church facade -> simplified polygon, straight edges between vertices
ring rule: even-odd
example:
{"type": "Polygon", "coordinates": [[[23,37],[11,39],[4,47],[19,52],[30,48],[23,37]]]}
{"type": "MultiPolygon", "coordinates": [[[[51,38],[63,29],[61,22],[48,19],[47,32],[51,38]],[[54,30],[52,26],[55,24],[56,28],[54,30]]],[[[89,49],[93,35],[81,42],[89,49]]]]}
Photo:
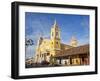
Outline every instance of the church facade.
{"type": "Polygon", "coordinates": [[[83,48],[80,46],[78,46],[78,42],[75,37],[72,37],[72,38],[69,45],[65,44],[61,42],[61,34],[60,36],[61,31],[56,22],[56,20],[51,28],[50,37],[50,39],[48,39],[41,37],[39,38],[36,50],[35,59],[35,63],[40,63],[44,61],[46,61],[50,63],[51,64],[53,63],[65,65],[65,64],[69,65],[73,63],[73,65],[76,64],[76,65],[78,64],[82,64],[82,60],[84,56],[85,59],[85,56],[87,60],[86,63],[83,64],[89,64],[89,50],[87,47],[86,49],[83,45],[83,48]],[[80,50],[83,51],[80,49],[83,49],[84,48],[84,49],[86,52],[87,53],[83,52],[77,53],[79,52],[76,52],[75,54],[75,50],[78,51],[80,50]],[[73,58],[75,59],[70,59],[73,58]],[[87,49],[87,51],[85,50],[87,49]],[[70,53],[69,51],[70,49],[70,53]],[[79,54],[81,53],[81,55],[79,54]]]}

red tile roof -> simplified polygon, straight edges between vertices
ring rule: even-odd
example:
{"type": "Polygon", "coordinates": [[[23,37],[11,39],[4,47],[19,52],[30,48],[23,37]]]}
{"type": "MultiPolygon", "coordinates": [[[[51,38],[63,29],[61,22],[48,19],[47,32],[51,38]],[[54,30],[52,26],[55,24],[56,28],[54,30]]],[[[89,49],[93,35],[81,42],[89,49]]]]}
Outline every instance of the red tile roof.
{"type": "Polygon", "coordinates": [[[57,53],[55,57],[65,56],[70,55],[82,54],[89,53],[89,44],[85,45],[81,45],[83,46],[74,47],[66,50],[63,50],[58,53],[57,53]]]}

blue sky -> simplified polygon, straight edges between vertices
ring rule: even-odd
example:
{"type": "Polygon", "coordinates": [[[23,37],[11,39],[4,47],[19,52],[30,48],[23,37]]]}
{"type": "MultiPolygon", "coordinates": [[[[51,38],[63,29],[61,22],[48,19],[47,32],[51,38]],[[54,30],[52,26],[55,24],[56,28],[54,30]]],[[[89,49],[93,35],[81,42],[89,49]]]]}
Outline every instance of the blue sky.
{"type": "Polygon", "coordinates": [[[53,25],[55,20],[56,20],[59,27],[61,31],[61,42],[67,44],[69,44],[70,41],[72,36],[76,37],[79,43],[79,45],[81,45],[89,43],[89,15],[82,15],[76,14],[78,15],[68,14],[58,14],[44,13],[40,13],[26,12],[25,15],[25,37],[29,39],[31,38],[32,40],[33,38],[34,44],[35,45],[27,47],[26,52],[26,57],[30,57],[34,56],[37,43],[37,41],[41,35],[42,36],[45,38],[50,38],[50,32],[51,28],[53,25]]]}

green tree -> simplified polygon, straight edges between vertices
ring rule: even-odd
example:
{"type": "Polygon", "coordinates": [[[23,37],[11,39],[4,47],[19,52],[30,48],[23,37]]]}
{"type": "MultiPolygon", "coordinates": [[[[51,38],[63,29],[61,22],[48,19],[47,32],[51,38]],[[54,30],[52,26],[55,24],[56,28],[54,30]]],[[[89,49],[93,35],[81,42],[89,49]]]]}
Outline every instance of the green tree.
{"type": "Polygon", "coordinates": [[[55,65],[56,64],[56,60],[51,54],[50,59],[50,63],[51,65],[55,65]]]}

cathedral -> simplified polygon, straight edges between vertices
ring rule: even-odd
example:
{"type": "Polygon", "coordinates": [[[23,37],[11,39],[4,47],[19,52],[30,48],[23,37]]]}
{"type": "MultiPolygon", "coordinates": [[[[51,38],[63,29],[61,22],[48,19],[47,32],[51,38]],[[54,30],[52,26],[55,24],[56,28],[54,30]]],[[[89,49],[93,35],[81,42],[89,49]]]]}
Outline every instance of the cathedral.
{"type": "Polygon", "coordinates": [[[89,64],[89,49],[88,48],[90,48],[88,47],[89,45],[78,46],[78,42],[77,39],[73,36],[70,42],[70,44],[67,45],[67,44],[65,44],[61,42],[61,36],[60,33],[61,33],[61,31],[60,28],[58,27],[57,22],[55,20],[53,26],[51,27],[51,32],[50,32],[50,39],[45,38],[41,37],[39,38],[38,43],[37,43],[36,54],[35,54],[35,63],[41,63],[42,61],[46,61],[50,63],[54,62],[58,64],[62,64],[63,65],[64,64],[64,65],[66,64],[69,65],[73,63],[73,66],[74,64],[83,64],[81,61],[84,61],[86,59],[86,63],[84,63],[84,64],[89,64]],[[75,51],[77,52],[75,53],[75,51]],[[80,52],[79,54],[78,52],[80,52]],[[75,53],[74,55],[73,53],[75,53]],[[73,51],[74,50],[74,52],[73,51]],[[84,51],[86,51],[84,52],[84,51]],[[83,59],[85,59],[83,60],[83,59]],[[73,62],[73,61],[75,61],[73,62]],[[52,58],[53,58],[53,59],[52,58]]]}

